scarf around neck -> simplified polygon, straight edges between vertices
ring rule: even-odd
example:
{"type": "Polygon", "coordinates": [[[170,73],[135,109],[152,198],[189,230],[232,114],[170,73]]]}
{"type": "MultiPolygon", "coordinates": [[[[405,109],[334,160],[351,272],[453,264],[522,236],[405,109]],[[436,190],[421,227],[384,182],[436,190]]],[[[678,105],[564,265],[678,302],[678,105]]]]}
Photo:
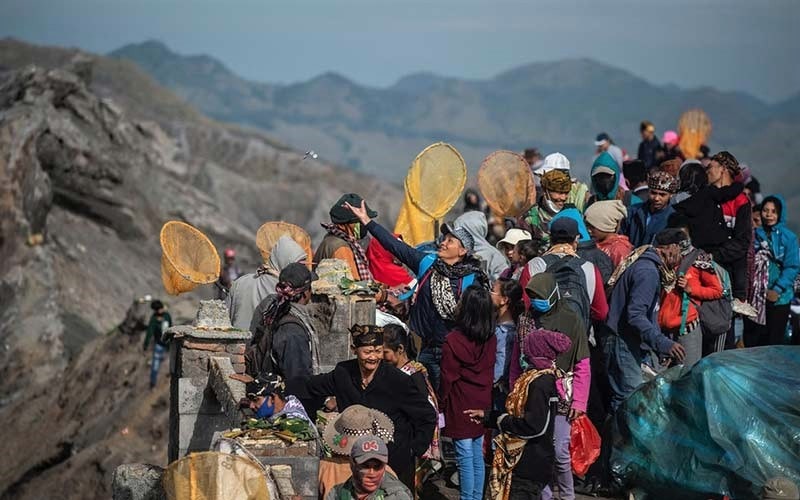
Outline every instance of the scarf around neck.
{"type": "MultiPolygon", "coordinates": [[[[452,319],[458,300],[451,284],[451,279],[460,280],[471,274],[475,275],[475,284],[488,288],[488,278],[483,272],[479,261],[473,257],[469,256],[454,264],[450,265],[437,258],[433,264],[430,276],[430,285],[433,304],[441,318],[448,320],[452,319]]],[[[460,297],[461,291],[459,286],[458,294],[460,297]]]]}
{"type": "Polygon", "coordinates": [[[354,236],[350,235],[334,224],[330,224],[322,223],[321,225],[329,234],[345,241],[350,248],[353,254],[359,276],[357,278],[361,281],[372,281],[373,277],[370,271],[366,254],[364,250],[354,236]]]}

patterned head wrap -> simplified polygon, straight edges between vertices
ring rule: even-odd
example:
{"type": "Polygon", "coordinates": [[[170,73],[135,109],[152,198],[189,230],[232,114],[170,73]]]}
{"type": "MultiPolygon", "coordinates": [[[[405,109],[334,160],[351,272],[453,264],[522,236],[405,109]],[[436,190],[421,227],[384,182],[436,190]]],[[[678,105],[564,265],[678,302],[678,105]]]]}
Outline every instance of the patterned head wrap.
{"type": "Polygon", "coordinates": [[[673,194],[677,193],[679,186],[679,182],[677,178],[667,172],[660,170],[653,170],[648,177],[648,189],[664,191],[673,194]]]}
{"type": "Polygon", "coordinates": [[[551,170],[542,176],[541,184],[543,189],[551,192],[562,193],[569,193],[572,187],[572,181],[568,172],[561,170],[551,170]]]}
{"type": "Polygon", "coordinates": [[[384,328],[373,325],[363,325],[355,324],[350,330],[352,341],[354,347],[383,346],[383,338],[384,328]]]}

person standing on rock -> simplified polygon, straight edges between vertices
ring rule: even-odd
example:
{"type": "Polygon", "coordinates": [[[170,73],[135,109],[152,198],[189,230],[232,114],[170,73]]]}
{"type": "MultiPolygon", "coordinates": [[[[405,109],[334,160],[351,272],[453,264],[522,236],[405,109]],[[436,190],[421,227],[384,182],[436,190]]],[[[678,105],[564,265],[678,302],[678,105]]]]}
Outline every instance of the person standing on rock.
{"type": "Polygon", "coordinates": [[[172,319],[164,304],[159,300],[155,300],[151,302],[152,314],[148,325],[143,347],[143,350],[147,350],[151,337],[153,340],[153,352],[151,364],[150,383],[150,389],[154,388],[156,384],[160,366],[165,357],[168,345],[164,337],[166,330],[172,326],[172,319]]]}
{"type": "Polygon", "coordinates": [[[346,202],[345,206],[374,238],[400,261],[416,274],[418,281],[410,310],[410,328],[423,339],[418,359],[427,369],[433,389],[439,389],[442,348],[446,334],[454,327],[454,311],[463,291],[472,283],[489,288],[489,279],[483,271],[481,262],[473,256],[474,240],[471,234],[465,229],[444,224],[442,228],[443,239],[436,254],[428,254],[420,251],[395,238],[390,232],[371,219],[374,215],[362,199],[359,206],[346,202]]]}

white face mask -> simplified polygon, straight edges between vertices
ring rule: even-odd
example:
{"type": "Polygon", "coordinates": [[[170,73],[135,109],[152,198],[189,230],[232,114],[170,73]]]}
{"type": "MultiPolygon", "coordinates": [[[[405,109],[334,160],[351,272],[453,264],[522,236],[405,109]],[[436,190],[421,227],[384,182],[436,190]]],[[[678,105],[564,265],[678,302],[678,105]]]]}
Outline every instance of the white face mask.
{"type": "Polygon", "coordinates": [[[550,198],[550,197],[549,193],[545,192],[544,198],[545,208],[549,211],[553,213],[558,213],[562,209],[558,207],[550,198]]]}

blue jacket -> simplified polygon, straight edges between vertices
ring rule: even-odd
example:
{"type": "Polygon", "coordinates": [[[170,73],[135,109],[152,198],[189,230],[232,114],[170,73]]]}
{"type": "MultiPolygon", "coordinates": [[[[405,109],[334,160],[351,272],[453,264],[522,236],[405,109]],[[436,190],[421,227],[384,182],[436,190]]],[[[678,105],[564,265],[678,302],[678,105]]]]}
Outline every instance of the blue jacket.
{"type": "Polygon", "coordinates": [[[778,194],[765,198],[763,203],[772,202],[777,205],[780,213],[779,222],[770,229],[769,234],[763,226],[756,229],[754,243],[756,252],[765,245],[769,249],[773,257],[769,260],[769,271],[768,288],[779,293],[779,298],[775,305],[784,305],[790,303],[794,295],[794,283],[800,269],[800,252],[796,235],[786,227],[786,211],[784,199],[778,194]]]}
{"type": "Polygon", "coordinates": [[[658,267],[661,263],[659,255],[652,249],[647,249],[622,275],[612,290],[607,326],[621,336],[641,339],[642,349],[663,354],[668,353],[674,342],[662,334],[658,322],[658,305],[661,291],[660,278],[658,267]]]}
{"type": "Polygon", "coordinates": [[[620,233],[628,236],[629,240],[635,248],[648,244],[652,244],[655,235],[667,227],[668,218],[674,211],[673,205],[668,205],[663,209],[655,213],[651,214],[649,210],[650,205],[649,201],[643,204],[630,207],[628,217],[621,223],[620,233]],[[649,223],[646,219],[650,217],[649,223]]]}

